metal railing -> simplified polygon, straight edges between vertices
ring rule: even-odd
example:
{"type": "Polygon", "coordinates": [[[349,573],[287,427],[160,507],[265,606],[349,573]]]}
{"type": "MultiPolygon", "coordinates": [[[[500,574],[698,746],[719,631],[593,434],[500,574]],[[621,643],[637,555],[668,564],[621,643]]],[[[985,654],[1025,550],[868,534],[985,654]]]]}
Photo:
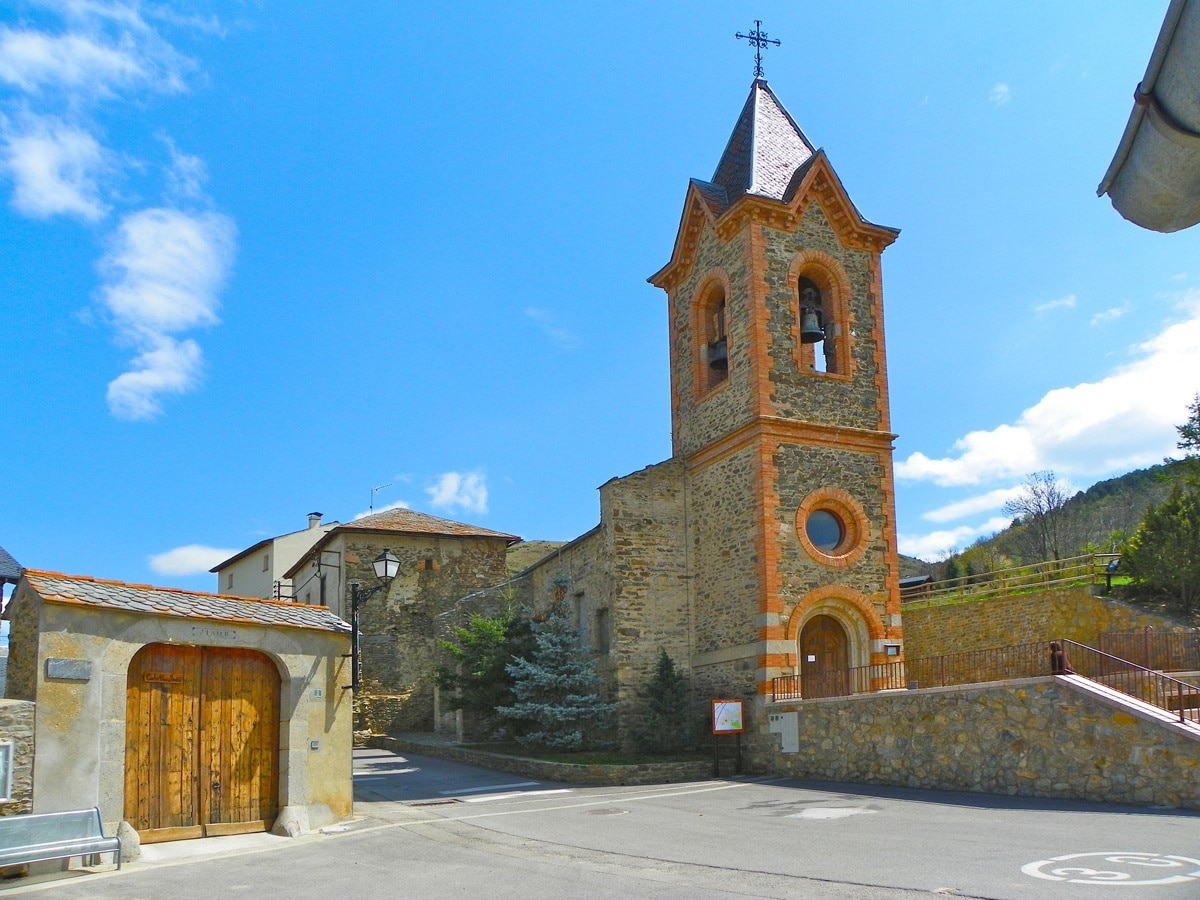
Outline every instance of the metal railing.
{"type": "MultiPolygon", "coordinates": [[[[892,663],[872,665],[807,675],[787,675],[773,678],[772,697],[773,701],[828,698],[888,690],[911,689],[989,682],[1051,674],[1050,642],[1038,642],[892,663]]],[[[1178,715],[1179,721],[1200,724],[1200,688],[1125,659],[1070,640],[1063,640],[1067,674],[1076,674],[1178,715]]],[[[1164,646],[1172,646],[1171,642],[1163,641],[1164,646]]]]}
{"type": "Polygon", "coordinates": [[[1062,641],[1073,674],[1077,674],[1113,689],[1178,715],[1180,722],[1200,723],[1200,688],[1131,662],[1072,641],[1062,641]]]}
{"type": "Polygon", "coordinates": [[[1135,663],[1146,668],[1164,671],[1200,671],[1200,631],[1184,632],[1163,632],[1142,630],[1138,632],[1112,632],[1099,634],[1099,651],[1135,663]]]}
{"type": "Polygon", "coordinates": [[[1084,585],[1106,584],[1107,564],[1118,557],[1114,554],[1092,554],[1072,558],[998,570],[925,584],[901,592],[901,599],[908,606],[936,606],[959,602],[965,599],[979,600],[1019,593],[1084,585]]]}
{"type": "Polygon", "coordinates": [[[772,684],[772,699],[777,700],[806,699],[843,696],[887,690],[910,689],[978,683],[1050,674],[1048,642],[1032,643],[929,657],[901,662],[871,665],[808,675],[787,675],[774,678],[772,684]]]}

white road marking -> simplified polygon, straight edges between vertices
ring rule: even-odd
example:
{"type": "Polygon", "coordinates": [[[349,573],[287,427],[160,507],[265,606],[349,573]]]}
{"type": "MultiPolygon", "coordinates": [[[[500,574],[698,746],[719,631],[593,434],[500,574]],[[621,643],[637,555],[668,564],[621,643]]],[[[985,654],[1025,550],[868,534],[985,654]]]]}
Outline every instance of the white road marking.
{"type": "Polygon", "coordinates": [[[1200,860],[1181,856],[1140,852],[1109,852],[1072,853],[1022,865],[1022,872],[1028,876],[1053,881],[1092,885],[1146,886],[1184,883],[1200,879],[1200,860]]]}
{"type": "Polygon", "coordinates": [[[469,803],[478,803],[517,797],[524,798],[554,794],[572,793],[570,789],[551,789],[549,790],[522,792],[499,794],[465,798],[462,802],[469,803]]]}
{"type": "Polygon", "coordinates": [[[527,782],[513,783],[487,786],[474,788],[467,788],[455,790],[442,791],[438,792],[443,795],[453,795],[477,793],[482,793],[490,791],[508,790],[515,788],[537,786],[540,782],[532,781],[527,782]]]}
{"type": "Polygon", "coordinates": [[[877,810],[861,807],[813,807],[788,816],[790,818],[794,818],[810,820],[824,820],[839,819],[861,814],[873,814],[877,810]]]}

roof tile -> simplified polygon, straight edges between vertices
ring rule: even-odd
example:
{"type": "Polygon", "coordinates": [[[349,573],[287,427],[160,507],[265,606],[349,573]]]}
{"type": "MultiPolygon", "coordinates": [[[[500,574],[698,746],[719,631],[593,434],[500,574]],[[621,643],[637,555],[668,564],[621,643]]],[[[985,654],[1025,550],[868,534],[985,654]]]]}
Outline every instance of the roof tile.
{"type": "Polygon", "coordinates": [[[325,607],[289,602],[200,593],[176,589],[126,583],[26,569],[24,576],[31,588],[45,601],[154,614],[182,618],[213,620],[271,626],[282,626],[348,633],[351,627],[325,607]]]}

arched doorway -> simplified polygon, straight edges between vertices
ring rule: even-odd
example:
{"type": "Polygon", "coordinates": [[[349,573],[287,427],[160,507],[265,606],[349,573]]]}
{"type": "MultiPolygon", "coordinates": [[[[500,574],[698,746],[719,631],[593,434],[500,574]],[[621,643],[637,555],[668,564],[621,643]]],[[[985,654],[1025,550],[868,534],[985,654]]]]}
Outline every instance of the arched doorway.
{"type": "Polygon", "coordinates": [[[801,683],[801,694],[805,699],[821,697],[841,696],[849,693],[848,675],[849,661],[849,641],[845,630],[837,620],[827,615],[817,615],[808,621],[802,629],[799,640],[801,683]]]}
{"type": "Polygon", "coordinates": [[[257,651],[226,648],[149,644],[131,659],[127,680],[124,818],[138,831],[144,843],[269,829],[278,811],[278,784],[280,675],[272,660],[257,651]]]}

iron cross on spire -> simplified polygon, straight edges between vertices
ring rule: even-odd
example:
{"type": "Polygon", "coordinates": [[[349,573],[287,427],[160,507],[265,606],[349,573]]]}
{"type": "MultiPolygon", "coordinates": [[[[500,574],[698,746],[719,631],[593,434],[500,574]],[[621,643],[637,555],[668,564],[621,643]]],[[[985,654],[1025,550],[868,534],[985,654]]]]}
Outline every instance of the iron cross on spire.
{"type": "Polygon", "coordinates": [[[769,45],[779,46],[781,42],[776,39],[769,39],[766,33],[761,30],[761,20],[755,20],[755,29],[748,34],[736,33],[734,38],[741,39],[748,39],[750,43],[755,49],[755,68],[754,75],[756,79],[763,79],[763,74],[761,50],[769,45]]]}

